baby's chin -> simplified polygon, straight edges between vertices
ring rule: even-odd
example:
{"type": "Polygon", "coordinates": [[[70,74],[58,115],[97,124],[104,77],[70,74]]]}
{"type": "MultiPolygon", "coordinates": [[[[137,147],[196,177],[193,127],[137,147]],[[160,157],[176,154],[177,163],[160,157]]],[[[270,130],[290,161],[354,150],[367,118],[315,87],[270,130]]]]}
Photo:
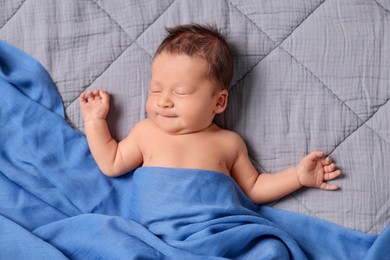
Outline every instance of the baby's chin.
{"type": "Polygon", "coordinates": [[[159,120],[152,120],[161,131],[169,135],[184,135],[191,134],[203,131],[204,129],[208,128],[208,126],[202,127],[204,126],[196,126],[198,127],[191,126],[193,127],[184,126],[176,124],[171,124],[166,122],[162,123],[157,121],[159,120]]]}
{"type": "Polygon", "coordinates": [[[183,128],[165,127],[159,127],[160,130],[167,134],[172,135],[184,135],[191,134],[196,132],[200,132],[197,130],[183,128]]]}

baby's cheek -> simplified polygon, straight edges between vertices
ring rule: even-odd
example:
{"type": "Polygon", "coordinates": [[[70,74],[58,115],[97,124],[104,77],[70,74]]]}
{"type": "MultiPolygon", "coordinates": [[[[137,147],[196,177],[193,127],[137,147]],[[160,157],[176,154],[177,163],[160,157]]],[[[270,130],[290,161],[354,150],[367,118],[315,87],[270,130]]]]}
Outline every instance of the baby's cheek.
{"type": "Polygon", "coordinates": [[[152,111],[152,107],[153,107],[152,103],[153,103],[151,99],[152,98],[148,98],[146,102],[146,110],[148,114],[152,111]]]}

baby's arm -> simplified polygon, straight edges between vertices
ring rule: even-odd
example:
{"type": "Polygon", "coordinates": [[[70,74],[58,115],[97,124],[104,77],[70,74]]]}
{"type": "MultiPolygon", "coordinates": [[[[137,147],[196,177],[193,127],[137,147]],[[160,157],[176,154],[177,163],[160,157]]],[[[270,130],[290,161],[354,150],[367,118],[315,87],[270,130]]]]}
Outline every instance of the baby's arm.
{"type": "Polygon", "coordinates": [[[106,119],[109,109],[109,96],[108,92],[101,90],[92,91],[88,91],[87,95],[83,93],[80,96],[80,104],[85,125],[85,131],[90,149],[93,156],[99,167],[104,174],[108,176],[119,176],[139,166],[142,162],[142,155],[138,147],[133,131],[123,140],[119,143],[114,140],[110,134],[106,119]]]}
{"type": "Polygon", "coordinates": [[[296,167],[292,167],[277,173],[272,174],[264,173],[259,174],[254,167],[249,159],[246,147],[243,141],[239,144],[239,151],[238,156],[232,168],[231,175],[242,189],[253,202],[260,204],[270,202],[281,198],[295,191],[303,186],[311,187],[315,187],[327,190],[333,190],[338,189],[336,185],[326,183],[326,181],[336,178],[340,175],[340,171],[338,171],[330,158],[323,158],[324,152],[313,152],[303,158],[301,162],[296,167]]]}

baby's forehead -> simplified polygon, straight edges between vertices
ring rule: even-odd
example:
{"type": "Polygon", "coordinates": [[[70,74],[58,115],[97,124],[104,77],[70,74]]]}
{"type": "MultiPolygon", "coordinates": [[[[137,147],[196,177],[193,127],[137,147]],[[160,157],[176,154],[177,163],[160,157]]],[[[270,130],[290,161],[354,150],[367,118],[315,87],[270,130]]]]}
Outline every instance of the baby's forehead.
{"type": "Polygon", "coordinates": [[[157,54],[153,57],[152,66],[152,77],[154,76],[154,72],[159,71],[162,69],[166,69],[170,67],[170,63],[175,64],[180,64],[181,61],[187,62],[194,64],[194,68],[192,65],[188,66],[195,69],[189,72],[187,70],[186,73],[191,73],[192,75],[196,71],[201,71],[203,77],[208,79],[212,81],[219,86],[219,83],[217,79],[217,75],[215,75],[211,65],[208,60],[203,57],[195,55],[191,56],[187,54],[185,54],[174,52],[163,51],[163,52],[157,54]]]}
{"type": "Polygon", "coordinates": [[[209,63],[207,59],[198,55],[190,55],[183,53],[173,52],[163,51],[163,52],[156,54],[153,58],[152,63],[154,63],[157,58],[158,61],[159,57],[166,56],[169,58],[165,59],[164,58],[164,62],[169,62],[176,58],[184,57],[188,58],[194,62],[199,63],[206,64],[204,65],[209,65],[209,63]]]}
{"type": "Polygon", "coordinates": [[[205,59],[201,57],[197,56],[190,56],[186,54],[163,52],[155,55],[152,61],[152,74],[155,69],[174,67],[175,66],[181,68],[185,68],[189,67],[190,69],[194,69],[196,70],[201,69],[203,72],[205,77],[210,77],[210,67],[209,62],[205,59]]]}

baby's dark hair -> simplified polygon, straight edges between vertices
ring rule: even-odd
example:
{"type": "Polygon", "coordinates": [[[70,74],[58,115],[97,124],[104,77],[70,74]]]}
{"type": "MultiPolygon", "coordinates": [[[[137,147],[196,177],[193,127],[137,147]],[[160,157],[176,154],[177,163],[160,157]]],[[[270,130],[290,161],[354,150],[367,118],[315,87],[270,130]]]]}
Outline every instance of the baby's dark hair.
{"type": "Polygon", "coordinates": [[[185,55],[192,57],[197,57],[206,60],[209,66],[207,76],[214,79],[220,85],[222,89],[228,89],[232,79],[233,71],[233,63],[230,49],[225,39],[215,26],[194,24],[187,24],[174,27],[166,28],[168,34],[162,42],[156,52],[155,56],[163,52],[185,55]]]}

